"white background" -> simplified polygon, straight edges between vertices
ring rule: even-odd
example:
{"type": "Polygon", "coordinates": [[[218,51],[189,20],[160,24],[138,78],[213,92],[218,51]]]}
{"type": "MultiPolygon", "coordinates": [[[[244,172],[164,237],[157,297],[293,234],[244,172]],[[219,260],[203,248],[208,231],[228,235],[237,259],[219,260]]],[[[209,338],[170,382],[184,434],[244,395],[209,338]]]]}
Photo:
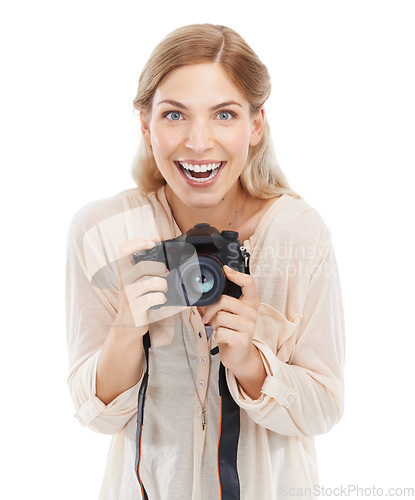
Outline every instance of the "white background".
{"type": "Polygon", "coordinates": [[[415,487],[413,472],[414,426],[414,282],[413,203],[415,118],[414,86],[415,8],[414,1],[223,1],[189,1],[161,2],[75,0],[64,2],[39,0],[11,2],[0,11],[1,63],[1,262],[2,314],[0,367],[2,476],[0,496],[8,500],[29,498],[90,500],[97,497],[110,437],[87,431],[73,418],[74,411],[66,385],[67,366],[64,315],[65,236],[72,216],[82,205],[134,186],[129,168],[138,143],[138,119],[131,111],[139,74],[153,47],[169,32],[182,25],[203,22],[228,25],[241,34],[270,69],[274,93],[267,104],[278,160],[292,187],[319,211],[331,230],[341,273],[347,331],[346,408],[343,420],[327,435],[316,438],[322,485],[328,488],[352,484],[364,488],[415,487]]]}

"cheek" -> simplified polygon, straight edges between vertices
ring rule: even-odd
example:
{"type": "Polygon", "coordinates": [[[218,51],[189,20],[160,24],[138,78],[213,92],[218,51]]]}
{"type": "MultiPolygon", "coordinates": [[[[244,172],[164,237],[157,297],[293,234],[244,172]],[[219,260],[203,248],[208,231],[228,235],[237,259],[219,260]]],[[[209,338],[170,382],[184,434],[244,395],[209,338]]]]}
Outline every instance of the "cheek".
{"type": "Polygon", "coordinates": [[[151,136],[153,151],[155,150],[162,154],[168,154],[168,152],[172,150],[177,143],[176,139],[174,134],[169,131],[162,129],[156,128],[152,130],[151,136]]]}
{"type": "Polygon", "coordinates": [[[223,135],[222,141],[225,141],[227,146],[228,152],[234,156],[244,156],[247,154],[249,147],[249,132],[244,128],[240,130],[231,131],[227,134],[223,135]]]}

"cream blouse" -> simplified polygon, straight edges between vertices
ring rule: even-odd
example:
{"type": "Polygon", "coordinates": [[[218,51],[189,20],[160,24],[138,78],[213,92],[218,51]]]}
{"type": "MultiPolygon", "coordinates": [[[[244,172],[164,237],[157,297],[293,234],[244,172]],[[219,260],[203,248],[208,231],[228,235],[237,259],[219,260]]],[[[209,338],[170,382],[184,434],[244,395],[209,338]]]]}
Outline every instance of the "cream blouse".
{"type": "MultiPolygon", "coordinates": [[[[296,498],[312,498],[311,489],[318,481],[314,436],[328,432],[341,418],[344,405],[343,369],[344,357],[344,328],[340,284],[329,231],[316,211],[303,201],[284,194],[269,207],[250,238],[242,242],[251,255],[250,268],[261,303],[253,342],[260,352],[267,374],[259,399],[251,400],[228,370],[227,381],[231,394],[241,409],[241,426],[237,460],[242,500],[275,500],[284,498],[295,492],[296,498]]],[[[163,187],[147,196],[136,189],[130,189],[107,199],[88,204],[74,216],[68,234],[66,295],[67,299],[67,335],[69,355],[69,387],[79,422],[97,432],[113,435],[99,500],[138,500],[141,495],[135,472],[137,396],[141,381],[106,405],[95,395],[97,361],[106,336],[114,321],[118,307],[118,281],[115,263],[122,241],[138,237],[171,239],[181,234],[166,199],[163,187]]],[[[219,355],[210,355],[215,342],[207,336],[197,307],[178,308],[168,307],[150,312],[150,374],[145,406],[140,473],[150,500],[214,500],[220,498],[217,464],[217,447],[220,422],[218,383],[219,355]],[[201,404],[207,399],[206,427],[203,431],[201,404]],[[189,366],[183,341],[187,349],[189,366]]]]}

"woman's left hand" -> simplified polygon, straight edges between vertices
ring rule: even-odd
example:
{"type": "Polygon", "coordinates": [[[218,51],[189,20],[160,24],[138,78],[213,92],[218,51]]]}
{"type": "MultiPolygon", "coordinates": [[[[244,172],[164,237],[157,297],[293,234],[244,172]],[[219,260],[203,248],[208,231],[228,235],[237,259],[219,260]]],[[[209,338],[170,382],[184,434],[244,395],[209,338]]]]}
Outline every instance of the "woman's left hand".
{"type": "Polygon", "coordinates": [[[203,317],[204,323],[209,325],[216,331],[215,336],[219,348],[221,361],[224,366],[233,371],[244,364],[252,353],[253,346],[252,341],[255,329],[257,318],[257,311],[260,305],[260,301],[258,297],[254,281],[251,275],[239,272],[232,269],[225,265],[223,268],[228,279],[241,287],[242,291],[242,295],[237,299],[224,294],[214,303],[206,306],[203,317]]]}

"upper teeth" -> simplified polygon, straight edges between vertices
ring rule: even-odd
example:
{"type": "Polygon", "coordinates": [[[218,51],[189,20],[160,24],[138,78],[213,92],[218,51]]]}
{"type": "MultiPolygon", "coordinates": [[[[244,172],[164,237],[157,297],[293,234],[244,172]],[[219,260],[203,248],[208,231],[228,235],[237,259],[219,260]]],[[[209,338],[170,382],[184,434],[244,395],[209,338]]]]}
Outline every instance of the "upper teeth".
{"type": "Polygon", "coordinates": [[[210,164],[196,165],[190,164],[183,162],[179,162],[181,166],[188,170],[196,172],[204,172],[212,170],[219,168],[222,162],[210,164]]]}

